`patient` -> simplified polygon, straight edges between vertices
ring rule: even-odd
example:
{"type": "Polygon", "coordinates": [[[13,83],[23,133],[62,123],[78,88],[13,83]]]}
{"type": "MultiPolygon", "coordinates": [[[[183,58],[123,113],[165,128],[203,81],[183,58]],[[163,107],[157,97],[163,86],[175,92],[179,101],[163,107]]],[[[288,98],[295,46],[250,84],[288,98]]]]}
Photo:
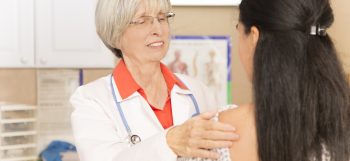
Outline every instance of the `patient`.
{"type": "MultiPolygon", "coordinates": [[[[237,132],[240,136],[240,140],[234,143],[230,149],[212,149],[222,155],[217,161],[321,161],[325,160],[336,161],[350,161],[350,89],[330,37],[326,31],[332,24],[334,19],[329,0],[243,0],[239,7],[240,11],[239,23],[237,27],[239,35],[239,55],[248,77],[253,85],[254,96],[252,104],[243,105],[235,109],[227,110],[220,114],[219,120],[233,125],[237,128],[237,132]]],[[[197,158],[180,158],[177,160],[210,160],[197,158]]]]}

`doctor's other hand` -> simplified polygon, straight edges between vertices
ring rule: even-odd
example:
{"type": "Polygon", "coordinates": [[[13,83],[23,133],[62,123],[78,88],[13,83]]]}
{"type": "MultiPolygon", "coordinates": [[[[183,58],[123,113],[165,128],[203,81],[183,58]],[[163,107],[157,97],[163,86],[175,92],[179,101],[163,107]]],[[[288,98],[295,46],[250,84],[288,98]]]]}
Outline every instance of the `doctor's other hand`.
{"type": "Polygon", "coordinates": [[[195,157],[215,159],[219,159],[219,154],[208,149],[221,148],[231,147],[233,141],[238,140],[239,136],[235,132],[235,128],[231,125],[211,120],[216,114],[216,112],[206,112],[190,119],[180,125],[174,127],[169,130],[166,136],[167,142],[169,146],[173,151],[176,155],[183,157],[195,157]]]}

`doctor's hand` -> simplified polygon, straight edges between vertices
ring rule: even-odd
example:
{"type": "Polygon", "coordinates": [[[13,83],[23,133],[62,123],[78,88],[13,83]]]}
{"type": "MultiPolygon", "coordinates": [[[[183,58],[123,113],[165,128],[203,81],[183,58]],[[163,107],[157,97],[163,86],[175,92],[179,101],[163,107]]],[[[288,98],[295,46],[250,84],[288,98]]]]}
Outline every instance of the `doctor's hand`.
{"type": "Polygon", "coordinates": [[[209,150],[209,149],[231,147],[233,141],[238,140],[239,136],[235,132],[235,128],[228,124],[223,123],[212,120],[211,119],[215,116],[216,112],[206,112],[190,119],[185,122],[181,125],[171,128],[168,132],[166,136],[167,142],[169,146],[173,151],[173,152],[179,156],[186,157],[198,157],[203,158],[218,159],[220,155],[215,152],[209,150]]]}

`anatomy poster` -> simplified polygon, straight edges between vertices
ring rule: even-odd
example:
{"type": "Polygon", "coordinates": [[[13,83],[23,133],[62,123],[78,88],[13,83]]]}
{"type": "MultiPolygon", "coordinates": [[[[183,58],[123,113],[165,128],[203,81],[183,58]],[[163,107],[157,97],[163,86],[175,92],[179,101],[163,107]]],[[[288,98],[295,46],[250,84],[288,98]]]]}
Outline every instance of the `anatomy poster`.
{"type": "Polygon", "coordinates": [[[169,50],[166,56],[163,60],[163,63],[167,65],[174,73],[179,73],[191,76],[201,81],[208,87],[211,92],[215,93],[215,97],[216,101],[220,103],[220,105],[224,105],[231,102],[231,81],[230,72],[231,66],[230,62],[231,58],[231,46],[230,37],[226,36],[173,36],[170,45],[169,50]]]}

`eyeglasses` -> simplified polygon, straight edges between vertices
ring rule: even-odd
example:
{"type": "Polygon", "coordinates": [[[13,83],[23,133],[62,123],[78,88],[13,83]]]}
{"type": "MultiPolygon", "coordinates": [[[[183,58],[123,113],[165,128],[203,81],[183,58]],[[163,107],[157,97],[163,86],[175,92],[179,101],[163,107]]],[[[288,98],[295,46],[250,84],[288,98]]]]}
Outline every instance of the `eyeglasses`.
{"type": "Polygon", "coordinates": [[[168,25],[170,20],[175,16],[175,13],[169,12],[167,13],[159,13],[157,17],[149,16],[142,16],[136,19],[131,21],[130,24],[133,25],[141,27],[147,28],[151,27],[154,22],[154,18],[155,19],[162,25],[168,25]]]}

